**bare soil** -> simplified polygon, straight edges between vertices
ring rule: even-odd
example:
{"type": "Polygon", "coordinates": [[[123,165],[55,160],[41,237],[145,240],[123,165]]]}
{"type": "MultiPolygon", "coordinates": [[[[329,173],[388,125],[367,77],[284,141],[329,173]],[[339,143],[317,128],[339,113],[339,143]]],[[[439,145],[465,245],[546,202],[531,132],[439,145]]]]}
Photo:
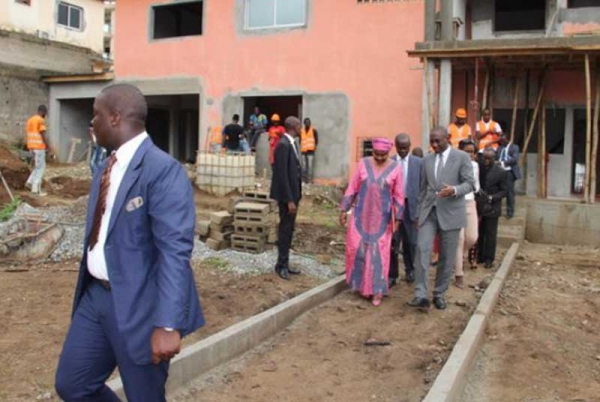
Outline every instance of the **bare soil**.
{"type": "MultiPolygon", "coordinates": [[[[412,286],[402,283],[395,287],[379,307],[373,307],[370,302],[351,292],[346,292],[297,319],[294,324],[271,340],[241,357],[200,377],[170,400],[179,402],[200,400],[210,402],[255,401],[397,401],[409,402],[421,400],[452,350],[453,345],[463,330],[480,296],[472,288],[494,272],[482,268],[465,273],[468,287],[461,289],[451,286],[448,297],[449,305],[446,311],[432,309],[427,314],[410,308],[404,304],[412,297],[412,286]],[[364,342],[370,339],[382,342],[390,342],[390,346],[365,346],[364,342]]],[[[499,252],[498,261],[502,258],[503,252],[499,252]]]]}
{"type": "MultiPolygon", "coordinates": [[[[42,264],[0,267],[0,353],[2,360],[0,367],[0,401],[35,401],[38,396],[49,393],[54,400],[53,382],[56,364],[69,323],[72,299],[76,280],[78,263],[74,262],[59,264],[42,264]]],[[[185,345],[208,336],[250,316],[254,315],[313,287],[320,283],[316,279],[302,275],[289,282],[278,280],[272,275],[252,277],[236,277],[204,262],[194,267],[196,281],[200,292],[207,323],[201,330],[185,339],[185,345]]]]}
{"type": "Polygon", "coordinates": [[[485,344],[470,375],[462,402],[559,402],[600,402],[600,249],[576,247],[527,244],[519,255],[517,263],[503,291],[498,305],[492,317],[485,344]]]}

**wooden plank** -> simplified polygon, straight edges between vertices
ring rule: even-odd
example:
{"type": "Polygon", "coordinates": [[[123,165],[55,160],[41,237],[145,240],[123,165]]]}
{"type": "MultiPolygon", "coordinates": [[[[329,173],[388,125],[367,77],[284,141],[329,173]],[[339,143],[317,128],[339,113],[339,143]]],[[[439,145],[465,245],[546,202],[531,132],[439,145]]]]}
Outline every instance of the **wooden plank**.
{"type": "Polygon", "coordinates": [[[546,198],[546,184],[547,183],[546,172],[546,110],[545,106],[542,106],[540,118],[538,141],[538,198],[546,198]]]}
{"type": "Polygon", "coordinates": [[[591,153],[591,173],[590,202],[595,204],[597,190],[596,186],[597,178],[597,157],[599,141],[600,107],[600,67],[596,64],[596,93],[594,105],[593,128],[592,155],[591,153]]]}
{"type": "Polygon", "coordinates": [[[532,118],[527,136],[525,140],[521,156],[520,162],[522,166],[526,159],[528,146],[531,139],[537,118],[540,108],[544,93],[546,79],[547,77],[547,71],[546,69],[542,71],[542,76],[540,82],[540,86],[535,108],[534,113],[532,118]]]}
{"type": "Polygon", "coordinates": [[[591,168],[590,164],[591,138],[591,121],[592,117],[591,110],[591,88],[590,65],[589,55],[587,53],[584,58],[585,76],[586,102],[586,136],[585,159],[585,168],[584,191],[584,202],[586,203],[590,202],[590,186],[591,168]]]}
{"type": "Polygon", "coordinates": [[[518,105],[520,86],[520,80],[518,76],[516,78],[514,90],[513,105],[511,124],[510,131],[510,137],[507,139],[512,142],[515,138],[515,132],[516,124],[518,109],[518,105]]]}

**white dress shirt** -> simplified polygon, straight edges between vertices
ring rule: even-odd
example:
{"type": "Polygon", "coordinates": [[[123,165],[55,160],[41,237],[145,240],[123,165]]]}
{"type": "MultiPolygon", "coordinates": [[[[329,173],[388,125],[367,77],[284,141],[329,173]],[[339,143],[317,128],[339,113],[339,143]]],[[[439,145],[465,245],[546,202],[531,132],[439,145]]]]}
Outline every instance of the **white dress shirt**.
{"type": "Polygon", "coordinates": [[[471,161],[472,164],[475,181],[475,192],[471,192],[465,195],[465,200],[474,200],[475,198],[475,193],[477,193],[480,189],[479,170],[479,166],[477,162],[471,161]]]}
{"type": "Polygon", "coordinates": [[[296,143],[294,137],[287,133],[283,134],[287,137],[291,144],[293,148],[295,154],[299,161],[299,155],[298,151],[296,147],[296,143]]]}
{"type": "Polygon", "coordinates": [[[108,228],[114,203],[121,183],[125,173],[131,161],[139,147],[149,135],[144,131],[120,146],[116,152],[116,161],[110,174],[110,183],[107,194],[106,203],[106,208],[101,220],[101,224],[97,243],[92,251],[88,249],[87,260],[88,269],[91,275],[96,278],[102,280],[109,280],[104,250],[104,246],[106,241],[108,228]]]}
{"type": "Polygon", "coordinates": [[[409,163],[410,154],[406,154],[408,155],[404,158],[399,157],[401,156],[397,156],[397,160],[398,160],[402,167],[403,177],[403,193],[406,198],[407,196],[407,191],[406,193],[407,185],[407,179],[408,175],[409,163]]]}
{"type": "Polygon", "coordinates": [[[509,157],[508,152],[509,148],[512,144],[512,142],[510,142],[501,152],[499,159],[501,167],[505,170],[508,171],[512,170],[512,166],[507,166],[506,167],[505,162],[509,157]]]}
{"type": "Polygon", "coordinates": [[[448,146],[445,151],[444,150],[441,154],[437,154],[436,157],[434,169],[434,174],[437,181],[437,176],[438,166],[441,159],[443,160],[443,163],[442,170],[445,166],[452,147],[449,144],[448,146]]]}

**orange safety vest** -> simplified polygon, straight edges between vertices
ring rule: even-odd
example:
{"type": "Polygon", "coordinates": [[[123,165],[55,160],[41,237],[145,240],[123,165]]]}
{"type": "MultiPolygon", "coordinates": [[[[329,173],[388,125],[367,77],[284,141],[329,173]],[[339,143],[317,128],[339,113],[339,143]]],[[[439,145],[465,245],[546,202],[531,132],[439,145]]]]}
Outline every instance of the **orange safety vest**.
{"type": "Polygon", "coordinates": [[[44,118],[36,114],[30,118],[28,120],[26,124],[27,146],[28,150],[46,150],[46,145],[42,136],[42,132],[46,131],[45,121],[44,118]]]}
{"type": "Polygon", "coordinates": [[[222,144],[223,142],[222,126],[216,126],[211,129],[210,144],[222,144]]]}
{"type": "Polygon", "coordinates": [[[471,134],[471,130],[469,125],[465,124],[459,128],[455,123],[451,123],[448,129],[450,133],[450,142],[454,148],[458,148],[459,143],[464,139],[468,139],[471,134]]]}
{"type": "Polygon", "coordinates": [[[491,132],[493,134],[488,134],[479,140],[478,150],[484,150],[487,146],[491,146],[495,151],[498,147],[498,143],[489,144],[495,141],[498,141],[499,137],[496,131],[496,127],[497,123],[491,119],[489,126],[489,130],[486,131],[485,124],[482,120],[478,122],[478,132],[483,133],[487,131],[491,132]]]}
{"type": "Polygon", "coordinates": [[[307,132],[305,126],[303,126],[301,132],[301,152],[304,153],[308,152],[315,151],[316,145],[313,126],[311,126],[307,132]]]}

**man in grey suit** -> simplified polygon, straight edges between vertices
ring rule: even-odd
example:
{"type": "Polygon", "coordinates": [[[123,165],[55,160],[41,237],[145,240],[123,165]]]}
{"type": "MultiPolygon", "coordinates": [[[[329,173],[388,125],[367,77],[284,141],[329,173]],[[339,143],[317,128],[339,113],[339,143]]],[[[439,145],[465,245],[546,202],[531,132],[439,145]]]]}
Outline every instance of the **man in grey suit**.
{"type": "Polygon", "coordinates": [[[444,127],[436,127],[430,133],[430,144],[434,152],[426,156],[422,161],[421,183],[419,201],[419,228],[417,245],[415,297],[407,304],[412,307],[428,308],[430,304],[428,296],[428,269],[430,264],[433,245],[436,234],[440,235],[441,244],[433,297],[433,302],[436,308],[441,310],[446,308],[446,303],[444,297],[452,277],[455,255],[457,251],[460,229],[466,227],[466,210],[464,196],[475,190],[475,181],[470,158],[466,153],[452,148],[449,142],[449,133],[444,127]]]}
{"type": "Polygon", "coordinates": [[[416,253],[417,239],[418,205],[418,201],[420,189],[421,158],[410,154],[411,142],[409,135],[404,133],[396,135],[395,141],[395,145],[397,153],[392,159],[398,162],[403,172],[403,180],[405,201],[404,206],[404,211],[401,223],[400,229],[394,233],[392,244],[392,251],[389,278],[389,283],[390,287],[397,283],[399,274],[398,258],[400,243],[402,247],[403,260],[405,268],[405,278],[406,282],[411,283],[415,281],[414,268],[414,261],[416,253]]]}

